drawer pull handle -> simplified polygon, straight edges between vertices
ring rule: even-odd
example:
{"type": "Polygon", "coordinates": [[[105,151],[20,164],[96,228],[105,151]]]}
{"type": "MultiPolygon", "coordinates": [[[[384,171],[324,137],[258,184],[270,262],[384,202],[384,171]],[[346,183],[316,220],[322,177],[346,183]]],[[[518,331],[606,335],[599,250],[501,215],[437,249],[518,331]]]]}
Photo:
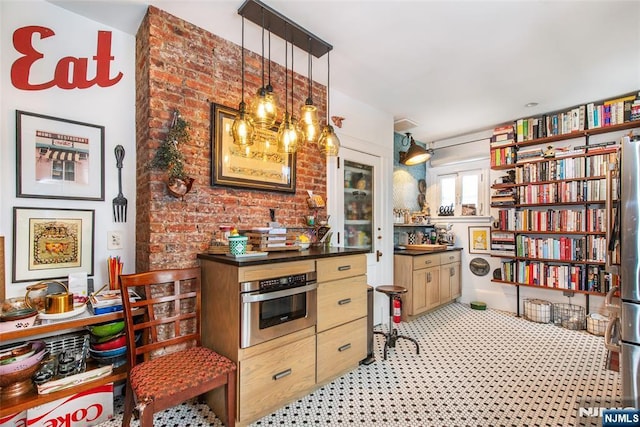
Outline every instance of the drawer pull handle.
{"type": "Polygon", "coordinates": [[[427,282],[431,282],[432,281],[431,272],[428,272],[427,275],[427,282]]]}
{"type": "Polygon", "coordinates": [[[344,266],[340,266],[338,267],[338,271],[346,271],[351,269],[351,265],[346,265],[344,266]]]}
{"type": "Polygon", "coordinates": [[[345,299],[339,300],[338,303],[340,305],[345,305],[351,302],[351,298],[347,298],[345,299]]]}
{"type": "Polygon", "coordinates": [[[281,372],[274,375],[273,376],[273,380],[278,380],[287,376],[291,374],[292,372],[291,368],[286,370],[281,372]]]}
{"type": "Polygon", "coordinates": [[[452,260],[454,259],[454,256],[450,256],[449,259],[452,260]]]}
{"type": "Polygon", "coordinates": [[[426,260],[425,263],[427,265],[432,263],[432,261],[430,260],[426,260]]]}
{"type": "Polygon", "coordinates": [[[454,276],[455,272],[455,270],[452,266],[450,269],[450,277],[454,276]]]}
{"type": "Polygon", "coordinates": [[[341,352],[345,351],[351,348],[351,344],[349,343],[347,344],[346,344],[338,348],[338,351],[341,352]]]}

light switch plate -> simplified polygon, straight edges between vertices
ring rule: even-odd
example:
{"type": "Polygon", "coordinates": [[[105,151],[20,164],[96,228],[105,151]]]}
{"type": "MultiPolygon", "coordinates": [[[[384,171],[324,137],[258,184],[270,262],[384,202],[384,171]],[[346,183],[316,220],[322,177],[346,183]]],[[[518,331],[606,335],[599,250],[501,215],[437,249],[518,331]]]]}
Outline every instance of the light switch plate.
{"type": "Polygon", "coordinates": [[[118,250],[123,248],[122,232],[120,231],[110,231],[108,232],[107,241],[107,249],[110,250],[118,250]]]}

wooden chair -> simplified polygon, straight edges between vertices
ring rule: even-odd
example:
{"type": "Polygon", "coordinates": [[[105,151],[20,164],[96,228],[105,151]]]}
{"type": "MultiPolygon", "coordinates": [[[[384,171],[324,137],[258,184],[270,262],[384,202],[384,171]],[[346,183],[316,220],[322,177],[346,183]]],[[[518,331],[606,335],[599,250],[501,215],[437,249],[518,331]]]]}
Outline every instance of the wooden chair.
{"type": "Polygon", "coordinates": [[[120,283],[123,296],[128,294],[128,289],[133,287],[143,300],[132,302],[127,298],[123,298],[128,347],[129,368],[124,407],[123,426],[129,426],[135,403],[139,413],[141,427],[153,427],[153,414],[221,386],[226,386],[226,426],[235,426],[236,395],[236,366],[232,361],[201,345],[201,271],[197,268],[154,271],[120,276],[120,283]],[[142,309],[144,314],[132,313],[142,309]]]}

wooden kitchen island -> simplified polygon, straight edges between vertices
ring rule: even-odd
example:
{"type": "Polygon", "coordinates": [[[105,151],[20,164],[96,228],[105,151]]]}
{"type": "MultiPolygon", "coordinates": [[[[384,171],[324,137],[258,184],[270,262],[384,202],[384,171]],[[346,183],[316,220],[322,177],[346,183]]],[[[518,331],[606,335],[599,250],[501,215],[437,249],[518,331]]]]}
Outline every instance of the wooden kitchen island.
{"type": "MultiPolygon", "coordinates": [[[[365,250],[352,250],[339,248],[323,249],[312,248],[306,251],[286,251],[270,252],[267,257],[237,259],[227,255],[198,254],[202,270],[202,343],[237,363],[237,387],[236,426],[245,426],[297,399],[353,369],[367,356],[367,287],[365,250]],[[255,345],[241,346],[243,332],[241,283],[303,274],[310,271],[317,273],[316,308],[317,320],[314,325],[255,345]]],[[[224,394],[222,388],[207,394],[207,403],[220,419],[224,416],[224,394]]]]}

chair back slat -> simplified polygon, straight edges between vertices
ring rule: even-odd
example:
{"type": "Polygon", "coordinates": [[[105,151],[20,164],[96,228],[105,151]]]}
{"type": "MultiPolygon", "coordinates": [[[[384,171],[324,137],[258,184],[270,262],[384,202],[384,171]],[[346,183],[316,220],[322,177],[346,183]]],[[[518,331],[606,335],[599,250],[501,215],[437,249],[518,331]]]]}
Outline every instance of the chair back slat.
{"type": "Polygon", "coordinates": [[[127,289],[133,286],[142,297],[139,301],[131,302],[123,297],[123,302],[129,349],[128,353],[130,368],[139,362],[184,348],[186,344],[200,345],[201,322],[201,284],[200,267],[185,269],[162,270],[119,276],[123,295],[127,295],[127,289]],[[132,313],[134,309],[142,310],[144,315],[134,317],[132,313]],[[141,334],[137,343],[136,336],[141,334]]]}

